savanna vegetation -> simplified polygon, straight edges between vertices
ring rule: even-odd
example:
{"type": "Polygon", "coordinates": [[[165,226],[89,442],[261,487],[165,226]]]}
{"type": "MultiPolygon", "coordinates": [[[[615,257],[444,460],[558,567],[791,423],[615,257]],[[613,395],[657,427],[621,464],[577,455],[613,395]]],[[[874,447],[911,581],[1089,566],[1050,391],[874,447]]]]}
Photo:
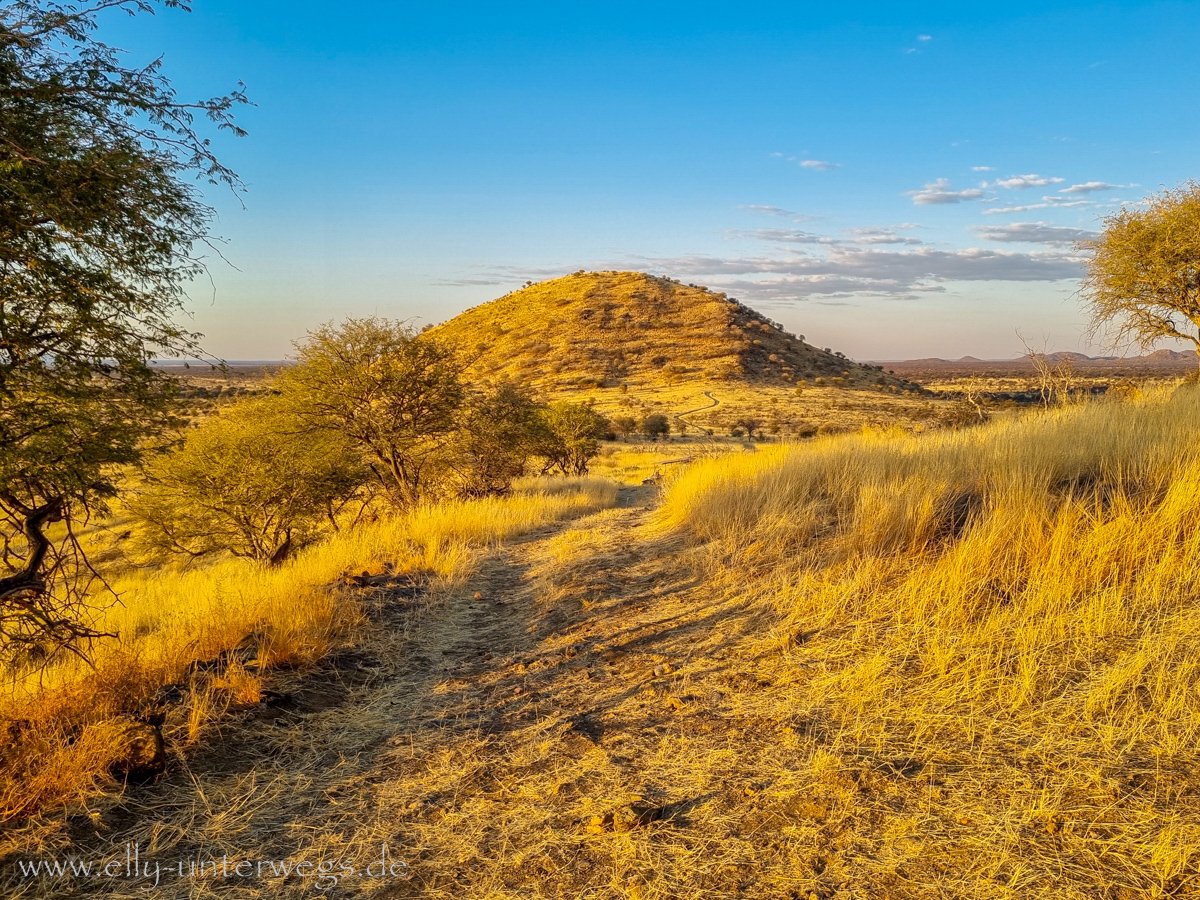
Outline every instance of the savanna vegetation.
{"type": "Polygon", "coordinates": [[[1196,453],[1200,391],[1183,387],[1115,402],[1070,406],[965,431],[919,436],[880,432],[700,463],[674,481],[660,512],[664,523],[705,547],[709,576],[764,600],[777,612],[780,647],[797,680],[772,709],[780,722],[793,723],[813,765],[810,789],[835,819],[879,852],[878,858],[832,856],[824,880],[885,884],[903,870],[905,880],[962,896],[1186,896],[1200,847],[1194,828],[1200,706],[1197,702],[1197,652],[1200,459],[1196,453]],[[865,766],[885,775],[880,784],[847,789],[842,776],[865,766]]]}
{"type": "Polygon", "coordinates": [[[512,383],[469,380],[458,348],[386,319],[351,320],[316,330],[297,346],[298,360],[270,389],[204,409],[193,422],[178,399],[182,386],[152,357],[200,354],[198,337],[175,326],[187,283],[204,270],[196,249],[210,241],[211,214],[189,177],[240,190],[237,176],[218,161],[195,119],[240,135],[231,111],[247,100],[241,90],[197,104],[180,101],[156,62],[136,70],[93,35],[100,10],[150,11],[136,0],[85,7],[19,0],[0,10],[0,113],[4,208],[0,230],[0,653],[4,689],[0,699],[0,819],[24,817],[86,795],[99,783],[160,774],[168,746],[194,745],[211,711],[261,702],[261,672],[314,662],[351,635],[362,614],[355,595],[331,587],[341,578],[357,589],[379,574],[427,594],[454,583],[498,540],[615,502],[613,485],[585,477],[608,423],[584,403],[543,403],[512,383]]]}
{"type": "MultiPolygon", "coordinates": [[[[93,34],[100,9],[150,10],[139,0],[76,7],[43,0],[13,0],[0,11],[0,815],[0,860],[36,851],[112,853],[130,833],[160,853],[310,858],[393,841],[405,860],[404,894],[493,897],[1185,897],[1200,893],[1200,389],[1189,383],[1081,390],[1065,360],[1029,353],[1037,397],[1031,410],[997,404],[974,374],[958,382],[954,403],[889,372],[813,346],[722,293],[638,273],[583,273],[529,287],[425,332],[379,317],[326,324],[296,344],[296,361],[250,391],[198,394],[151,359],[200,354],[198,338],[175,324],[214,217],[192,179],[240,190],[195,120],[234,134],[242,90],[194,104],[180,101],[156,64],[131,69],[93,34]]],[[[1084,292],[1096,324],[1145,347],[1166,336],[1199,343],[1198,189],[1190,183],[1112,216],[1089,250],[1084,292]]],[[[29,896],[53,896],[62,884],[21,881],[5,869],[0,884],[29,896]]],[[[288,876],[241,887],[258,897],[306,890],[288,876]]],[[[67,886],[81,896],[140,888],[81,877],[67,886]]]]}

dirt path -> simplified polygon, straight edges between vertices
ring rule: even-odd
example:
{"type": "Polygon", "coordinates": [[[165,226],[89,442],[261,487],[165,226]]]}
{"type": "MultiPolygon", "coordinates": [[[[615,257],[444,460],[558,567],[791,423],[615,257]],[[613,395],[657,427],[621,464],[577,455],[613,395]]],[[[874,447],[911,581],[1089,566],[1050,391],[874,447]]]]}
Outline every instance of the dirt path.
{"type": "Polygon", "coordinates": [[[824,872],[818,812],[801,818],[784,841],[777,828],[802,788],[786,790],[787,803],[760,795],[798,771],[794,730],[767,714],[768,697],[783,689],[778,648],[761,607],[727,597],[700,582],[684,548],[652,531],[653,490],[628,488],[619,507],[513,542],[485,562],[469,584],[398,626],[382,615],[378,632],[298,687],[301,708],[242,721],[215,752],[181,767],[163,782],[72,820],[71,829],[46,838],[47,853],[118,862],[118,877],[26,881],[5,887],[9,896],[145,897],[152,879],[125,876],[128,847],[160,866],[158,896],[179,897],[584,897],[796,897],[824,872]],[[191,877],[194,862],[207,877],[191,877]]]}
{"type": "Polygon", "coordinates": [[[703,391],[704,395],[710,400],[710,404],[675,415],[674,418],[686,426],[696,428],[701,431],[704,430],[688,421],[684,418],[699,412],[707,411],[720,405],[720,401],[712,395],[712,391],[703,391]]]}

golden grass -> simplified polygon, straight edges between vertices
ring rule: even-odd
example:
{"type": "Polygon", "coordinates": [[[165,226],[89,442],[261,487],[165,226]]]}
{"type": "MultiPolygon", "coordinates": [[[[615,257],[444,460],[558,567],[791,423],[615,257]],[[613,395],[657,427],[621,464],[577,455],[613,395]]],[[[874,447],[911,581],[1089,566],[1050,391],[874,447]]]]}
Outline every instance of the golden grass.
{"type": "MultiPolygon", "coordinates": [[[[249,561],[232,559],[192,571],[123,575],[114,585],[122,600],[97,612],[95,627],[119,636],[96,642],[87,665],[72,658],[51,668],[20,673],[8,681],[0,698],[0,727],[8,729],[14,741],[0,756],[0,819],[54,806],[88,795],[102,779],[116,749],[96,724],[133,711],[162,685],[187,680],[188,665],[236,647],[255,647],[259,668],[312,662],[351,637],[362,616],[351,592],[330,588],[344,573],[379,572],[386,563],[392,572],[426,574],[442,585],[459,583],[492,545],[552,522],[615,504],[617,485],[603,479],[523,479],[510,496],[432,505],[336,535],[298,554],[293,560],[273,570],[249,561]]],[[[195,742],[203,736],[208,721],[232,706],[257,703],[260,680],[234,659],[201,691],[192,691],[182,742],[195,742]]]]}
{"type": "Polygon", "coordinates": [[[833,769],[860,758],[899,760],[916,771],[944,773],[927,788],[958,803],[944,847],[924,846],[924,860],[957,858],[967,893],[1010,896],[1002,890],[1069,891],[1061,896],[1174,896],[1193,881],[1200,858],[1197,793],[1200,752],[1200,391],[1187,388],[1035,414],[966,431],[919,436],[874,432],[698,463],[674,480],[661,511],[662,523],[711,546],[715,577],[771,602],[782,616],[777,640],[798,673],[790,713],[807,728],[826,733],[833,769]]]}
{"type": "Polygon", "coordinates": [[[609,271],[575,274],[535,284],[469,310],[433,328],[430,335],[456,344],[471,356],[473,374],[522,381],[549,393],[595,385],[642,387],[754,381],[758,385],[786,385],[799,379],[820,377],[842,385],[883,384],[904,387],[901,380],[814,347],[774,326],[767,318],[719,293],[642,273],[609,271]]]}

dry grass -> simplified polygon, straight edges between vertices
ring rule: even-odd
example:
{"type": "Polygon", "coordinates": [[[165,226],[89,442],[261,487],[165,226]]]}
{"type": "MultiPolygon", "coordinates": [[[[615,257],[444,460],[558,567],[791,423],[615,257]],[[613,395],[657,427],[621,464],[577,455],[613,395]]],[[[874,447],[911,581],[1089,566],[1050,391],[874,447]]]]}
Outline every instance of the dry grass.
{"type": "MultiPolygon", "coordinates": [[[[113,858],[131,840],[164,856],[370,861],[384,842],[406,869],[393,883],[346,879],[335,889],[347,895],[501,898],[947,898],[1113,900],[1198,896],[1200,620],[1194,574],[1200,547],[1200,392],[1178,392],[1033,414],[962,432],[876,431],[705,459],[671,479],[661,511],[651,510],[652,490],[626,491],[627,504],[505,546],[479,563],[412,629],[410,665],[380,633],[366,644],[375,674],[333,707],[247,726],[239,760],[170,778],[105,810],[84,841],[63,831],[44,833],[44,854],[113,858]],[[636,802],[657,807],[659,820],[627,829],[591,824],[636,802]]],[[[313,880],[260,878],[236,885],[247,897],[311,897],[313,880]]],[[[68,886],[81,895],[136,896],[138,882],[79,879],[68,886]]],[[[168,889],[193,897],[222,896],[232,884],[175,880],[168,889]]],[[[14,883],[31,897],[54,896],[67,882],[14,883]]]]}
{"type": "Polygon", "coordinates": [[[902,866],[943,883],[938,867],[955,867],[956,891],[977,896],[1192,896],[1200,857],[1198,740],[1200,733],[1200,456],[1200,391],[1183,390],[1023,417],[965,432],[921,436],[878,432],[703,463],[680,475],[667,496],[661,519],[711,547],[716,576],[772,603],[782,617],[777,640],[801,678],[787,707],[777,711],[824,735],[826,766],[840,772],[855,758],[883,760],[912,774],[908,797],[892,798],[854,790],[840,802],[875,810],[910,837],[902,866]]]}
{"type": "MultiPolygon", "coordinates": [[[[0,786],[0,819],[19,816],[84,797],[103,781],[117,747],[98,724],[136,711],[161,686],[187,680],[191,662],[215,659],[229,648],[253,649],[256,670],[307,664],[353,636],[362,615],[352,593],[331,587],[343,574],[369,572],[415,573],[449,587],[463,580],[493,544],[554,522],[613,504],[617,485],[600,479],[527,479],[509,497],[433,505],[331,537],[275,570],[244,560],[228,560],[201,570],[125,575],[114,585],[122,599],[97,613],[96,627],[119,636],[95,643],[88,665],[72,659],[51,668],[13,674],[0,697],[0,727],[8,731],[0,786]]],[[[200,691],[191,691],[178,742],[194,744],[229,707],[257,704],[261,680],[235,657],[200,691]]]]}
{"type": "Polygon", "coordinates": [[[535,284],[465,312],[433,329],[432,336],[455,343],[474,358],[473,373],[486,377],[502,377],[529,383],[548,393],[596,385],[639,387],[731,382],[784,385],[803,378],[836,378],[841,385],[905,385],[901,380],[814,347],[783,331],[762,315],[709,289],[641,273],[609,271],[576,274],[535,284]]]}

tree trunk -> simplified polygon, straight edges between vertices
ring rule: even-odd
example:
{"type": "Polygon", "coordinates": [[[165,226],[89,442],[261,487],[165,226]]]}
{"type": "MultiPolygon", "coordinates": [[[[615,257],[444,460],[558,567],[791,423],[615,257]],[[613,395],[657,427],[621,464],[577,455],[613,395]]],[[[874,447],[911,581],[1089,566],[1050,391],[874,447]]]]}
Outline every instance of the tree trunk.
{"type": "Polygon", "coordinates": [[[51,543],[45,536],[42,530],[47,523],[60,520],[62,516],[63,502],[61,498],[56,498],[32,510],[26,517],[23,528],[29,547],[29,554],[22,569],[15,573],[0,579],[0,600],[23,593],[40,593],[45,587],[40,571],[51,543]]]}

